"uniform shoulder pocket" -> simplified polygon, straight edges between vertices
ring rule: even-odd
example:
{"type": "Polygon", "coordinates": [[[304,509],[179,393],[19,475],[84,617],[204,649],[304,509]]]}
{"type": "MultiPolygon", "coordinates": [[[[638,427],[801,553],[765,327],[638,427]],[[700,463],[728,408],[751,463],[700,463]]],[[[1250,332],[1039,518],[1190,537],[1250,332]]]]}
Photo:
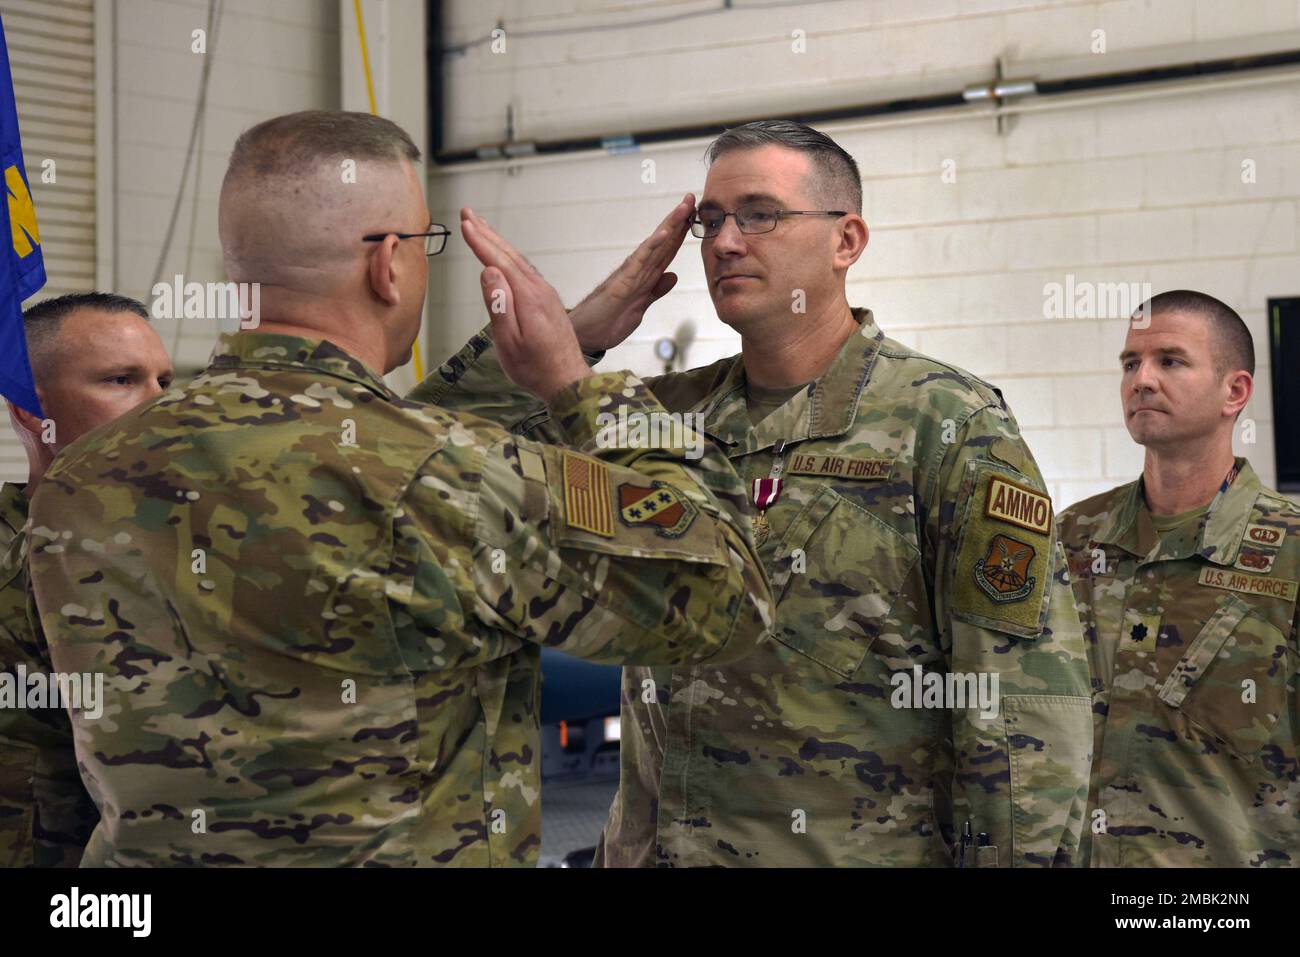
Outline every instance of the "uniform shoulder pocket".
{"type": "Polygon", "coordinates": [[[963,495],[956,509],[957,539],[951,596],[952,616],[972,624],[1028,639],[1042,634],[1050,591],[1055,537],[1050,496],[1029,477],[990,460],[976,460],[969,464],[970,474],[963,483],[963,495]]]}
{"type": "Polygon", "coordinates": [[[872,644],[887,626],[896,601],[919,558],[918,549],[877,517],[827,486],[795,516],[777,548],[772,586],[780,607],[774,637],[785,646],[847,678],[855,674],[872,644]]]}
{"type": "Polygon", "coordinates": [[[1249,602],[1235,595],[1226,595],[1158,689],[1158,698],[1166,705],[1181,712],[1190,724],[1244,761],[1252,762],[1289,711],[1289,684],[1300,667],[1300,659],[1281,631],[1253,612],[1249,602]]]}

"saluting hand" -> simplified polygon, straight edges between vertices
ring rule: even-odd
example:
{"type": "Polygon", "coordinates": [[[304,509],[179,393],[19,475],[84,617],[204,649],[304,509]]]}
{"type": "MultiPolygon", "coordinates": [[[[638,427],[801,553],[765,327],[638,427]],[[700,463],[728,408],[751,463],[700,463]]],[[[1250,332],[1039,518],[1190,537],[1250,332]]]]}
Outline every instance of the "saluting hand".
{"type": "Polygon", "coordinates": [[[606,350],[620,344],[639,326],[648,307],[676,286],[678,275],[666,271],[680,248],[688,231],[695,208],[695,196],[688,193],[656,228],[613,273],[574,308],[569,315],[581,346],[587,352],[606,350]]]}
{"type": "Polygon", "coordinates": [[[591,374],[559,295],[531,264],[468,207],[461,210],[461,229],[467,244],[485,267],[481,274],[481,288],[501,366],[511,380],[548,403],[566,386],[591,374]]]}

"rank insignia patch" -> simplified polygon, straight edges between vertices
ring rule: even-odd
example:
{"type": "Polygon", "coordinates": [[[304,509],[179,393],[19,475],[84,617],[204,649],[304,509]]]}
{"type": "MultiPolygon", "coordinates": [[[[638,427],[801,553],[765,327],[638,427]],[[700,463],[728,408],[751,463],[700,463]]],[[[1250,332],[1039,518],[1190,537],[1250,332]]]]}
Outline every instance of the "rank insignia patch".
{"type": "Polygon", "coordinates": [[[976,584],[994,602],[1000,604],[1021,601],[1034,592],[1037,579],[1029,574],[1029,569],[1035,555],[1035,548],[1007,535],[998,534],[990,541],[986,554],[975,562],[973,569],[976,584]]]}
{"type": "Polygon", "coordinates": [[[651,526],[658,535],[671,538],[680,536],[690,528],[698,514],[698,509],[677,489],[662,483],[655,483],[653,487],[624,484],[617,487],[621,521],[630,526],[651,526]]]}

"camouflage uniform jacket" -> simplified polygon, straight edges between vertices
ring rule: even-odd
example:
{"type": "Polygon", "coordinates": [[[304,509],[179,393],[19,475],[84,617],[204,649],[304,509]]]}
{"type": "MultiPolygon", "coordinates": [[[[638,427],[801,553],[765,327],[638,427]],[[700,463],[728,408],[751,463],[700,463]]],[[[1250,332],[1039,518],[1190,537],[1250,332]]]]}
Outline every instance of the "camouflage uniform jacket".
{"type": "MultiPolygon", "coordinates": [[[[867,310],[860,310],[861,335],[851,335],[826,373],[753,428],[747,413],[740,357],[649,382],[667,409],[704,412],[706,433],[723,448],[746,483],[767,476],[783,440],[784,487],[766,515],[771,532],[761,550],[778,604],[775,640],[736,664],[624,669],[621,782],[598,856],[605,865],[951,865],[957,831],[969,820],[988,845],[963,855],[965,865],[1071,865],[1082,825],[1091,744],[1085,651],[1042,479],[998,393],[980,380],[884,337],[867,310]],[[962,675],[998,676],[1000,708],[989,717],[957,698],[922,695],[922,689],[962,675]]],[[[411,396],[450,404],[529,431],[541,427],[546,413],[506,384],[482,333],[411,396]]]]}
{"type": "Polygon", "coordinates": [[[106,705],[98,721],[76,712],[72,721],[83,774],[103,817],[85,853],[89,865],[530,865],[540,845],[538,697],[542,645],[607,663],[636,662],[684,666],[751,652],[770,624],[770,594],[750,541],[704,487],[740,494],[737,476],[720,454],[689,463],[680,450],[596,449],[597,410],[655,411],[661,406],[630,373],[593,376],[562,391],[553,408],[575,452],[513,437],[485,421],[403,401],[362,364],[327,342],[252,332],[224,338],[203,374],[80,440],[54,463],[32,502],[30,566],[36,601],[55,665],[63,671],[104,671],[106,705]],[[617,506],[628,495],[670,499],[653,520],[628,521],[617,506]]]}
{"type": "Polygon", "coordinates": [[[27,501],[24,486],[6,483],[0,489],[0,676],[0,682],[13,682],[0,691],[0,866],[77,866],[98,814],[78,774],[69,717],[62,707],[31,707],[20,680],[26,675],[50,676],[52,668],[42,632],[36,627],[25,564],[27,501]]]}
{"type": "Polygon", "coordinates": [[[1300,706],[1297,690],[1297,583],[1300,579],[1300,507],[1262,486],[1250,464],[1238,458],[1239,473],[1198,522],[1159,534],[1153,527],[1139,480],[1076,504],[1061,515],[1061,526],[1092,669],[1096,753],[1093,765],[1086,844],[1092,866],[1271,866],[1300,864],[1300,774],[1297,770],[1300,706]]]}
{"type": "Polygon", "coordinates": [[[12,680],[13,702],[0,689],[0,867],[76,867],[99,815],[77,771],[72,725],[63,707],[31,707],[31,700],[20,701],[22,675],[51,675],[52,669],[43,634],[35,624],[35,611],[27,585],[26,544],[27,497],[24,486],[7,484],[0,488],[0,675],[0,681],[12,680]]]}

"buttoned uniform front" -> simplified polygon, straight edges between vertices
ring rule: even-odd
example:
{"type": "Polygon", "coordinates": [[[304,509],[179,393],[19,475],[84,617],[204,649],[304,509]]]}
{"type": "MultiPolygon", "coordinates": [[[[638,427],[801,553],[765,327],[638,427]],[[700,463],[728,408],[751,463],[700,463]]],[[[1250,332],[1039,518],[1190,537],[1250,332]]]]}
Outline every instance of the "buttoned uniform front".
{"type": "Polygon", "coordinates": [[[56,668],[105,673],[104,714],[73,716],[77,754],[101,818],[85,853],[89,865],[530,865],[540,846],[538,690],[542,645],[598,661],[682,664],[749,653],[771,624],[771,598],[757,558],[737,522],[706,489],[740,495],[736,473],[719,453],[689,461],[681,448],[621,449],[598,445],[598,414],[663,411],[634,375],[595,375],[561,391],[552,407],[570,448],[560,449],[508,435],[486,421],[404,401],[363,364],[328,342],[261,333],[226,336],[203,374],[81,439],[57,458],[32,501],[30,566],[37,607],[56,668]],[[652,495],[673,500],[645,520],[622,519],[618,502],[652,495]]]}
{"type": "Polygon", "coordinates": [[[1300,865],[1300,774],[1297,770],[1297,743],[1300,738],[1296,592],[1300,574],[1300,507],[1264,486],[1246,459],[1238,457],[1236,478],[1216,495],[1206,513],[1179,527],[1158,533],[1146,503],[1141,479],[1071,506],[1061,516],[1061,535],[1068,555],[1092,670],[1096,755],[1092,771],[1085,849],[1092,867],[1186,866],[1248,867],[1300,865]]]}
{"type": "MultiPolygon", "coordinates": [[[[881,334],[869,310],[854,310],[859,324],[825,374],[755,426],[746,411],[743,365],[738,356],[704,368],[652,378],[648,384],[669,411],[703,413],[706,433],[725,452],[747,484],[769,475],[782,442],[783,490],[764,517],[770,530],[761,549],[778,603],[775,639],[741,661],[725,665],[623,669],[621,782],[597,856],[604,865],[875,865],[1060,866],[1074,863],[1082,824],[1091,739],[1085,651],[1042,479],[997,391],[959,369],[914,352],[881,334]],[[972,683],[998,677],[997,707],[981,717],[972,683]],[[905,685],[948,681],[968,699],[937,698],[905,685]],[[977,846],[958,854],[958,833],[969,820],[977,846]]],[[[549,435],[546,411],[506,381],[485,330],[415,390],[410,397],[473,412],[527,435],[549,435]]]]}
{"type": "Polygon", "coordinates": [[[50,699],[52,667],[42,633],[36,624],[26,566],[26,525],[28,506],[25,486],[6,482],[0,489],[0,675],[10,688],[0,688],[0,866],[77,866],[98,814],[78,774],[70,721],[64,708],[50,699]],[[31,699],[27,692],[38,676],[45,690],[38,700],[31,699]]]}

